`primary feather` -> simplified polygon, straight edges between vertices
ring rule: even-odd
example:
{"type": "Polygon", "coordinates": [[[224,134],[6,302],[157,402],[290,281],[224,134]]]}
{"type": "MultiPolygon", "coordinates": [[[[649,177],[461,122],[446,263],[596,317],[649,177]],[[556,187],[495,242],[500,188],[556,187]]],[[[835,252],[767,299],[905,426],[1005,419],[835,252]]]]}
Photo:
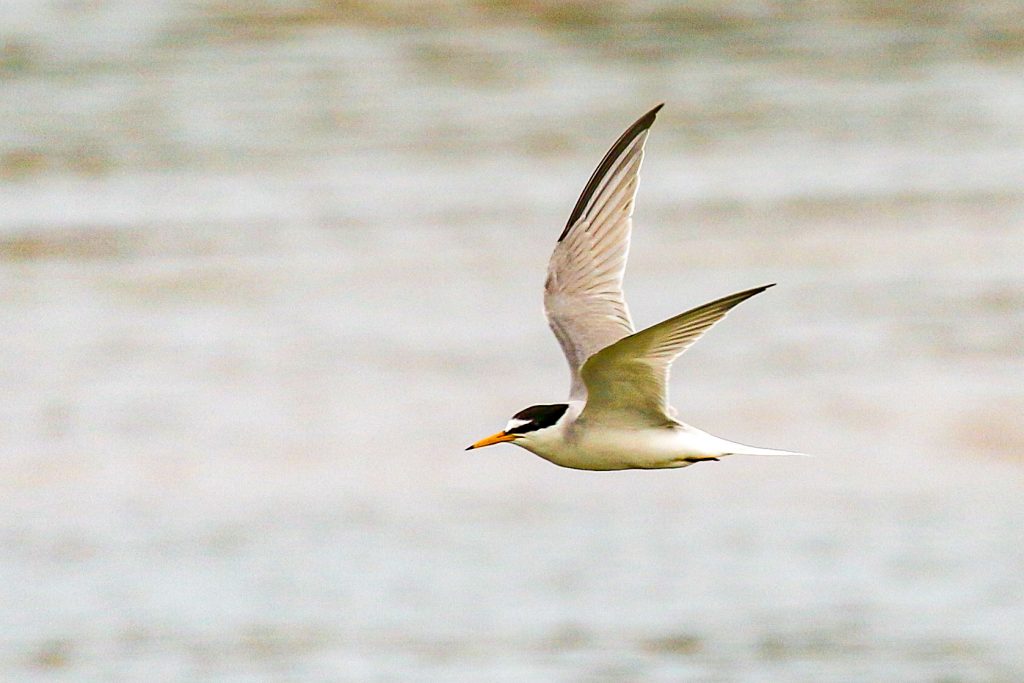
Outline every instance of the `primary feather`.
{"type": "Polygon", "coordinates": [[[622,290],[622,280],[628,254],[632,224],[631,219],[648,132],[662,106],[658,105],[634,123],[616,142],[606,154],[581,193],[549,261],[544,298],[545,310],[551,329],[558,340],[568,361],[571,375],[570,398],[584,401],[587,390],[580,376],[580,368],[591,355],[632,333],[634,329],[622,290]]]}
{"type": "Polygon", "coordinates": [[[604,423],[625,423],[649,426],[661,426],[675,423],[668,401],[668,381],[672,362],[737,305],[774,285],[766,285],[727,296],[695,308],[623,338],[592,355],[581,368],[581,376],[587,388],[587,401],[580,420],[598,419],[604,423]]]}

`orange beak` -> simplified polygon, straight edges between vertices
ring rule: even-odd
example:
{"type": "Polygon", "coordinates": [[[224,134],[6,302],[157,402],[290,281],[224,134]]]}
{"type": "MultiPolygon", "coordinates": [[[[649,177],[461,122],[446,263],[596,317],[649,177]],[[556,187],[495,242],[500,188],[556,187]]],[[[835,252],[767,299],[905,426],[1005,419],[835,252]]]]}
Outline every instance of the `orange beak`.
{"type": "Polygon", "coordinates": [[[480,440],[467,447],[466,450],[470,450],[484,447],[503,442],[508,442],[512,441],[516,438],[516,434],[510,434],[502,431],[480,440]]]}

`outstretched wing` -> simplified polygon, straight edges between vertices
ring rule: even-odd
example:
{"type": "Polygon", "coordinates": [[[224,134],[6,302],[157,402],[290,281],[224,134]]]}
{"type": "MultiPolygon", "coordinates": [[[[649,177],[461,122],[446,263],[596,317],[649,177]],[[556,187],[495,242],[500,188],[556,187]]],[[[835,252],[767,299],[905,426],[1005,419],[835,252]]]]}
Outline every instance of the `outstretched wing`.
{"type": "Polygon", "coordinates": [[[627,259],[632,224],[631,218],[647,134],[662,106],[660,104],[633,124],[608,151],[584,188],[561,235],[549,262],[544,301],[548,321],[566,356],[571,372],[570,398],[583,400],[587,390],[580,376],[580,368],[589,357],[634,331],[622,289],[623,274],[627,259]]]}
{"type": "Polygon", "coordinates": [[[581,368],[581,375],[587,389],[587,401],[580,420],[598,420],[603,424],[627,424],[633,426],[660,426],[673,423],[668,404],[667,385],[671,363],[738,304],[774,285],[766,285],[727,296],[676,316],[624,338],[591,356],[581,368]]]}

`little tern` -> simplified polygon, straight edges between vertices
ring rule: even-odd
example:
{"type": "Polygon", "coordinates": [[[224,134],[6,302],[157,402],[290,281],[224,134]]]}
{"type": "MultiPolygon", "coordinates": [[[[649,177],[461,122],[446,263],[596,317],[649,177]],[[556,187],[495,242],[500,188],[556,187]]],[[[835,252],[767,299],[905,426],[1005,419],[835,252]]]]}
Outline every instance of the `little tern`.
{"type": "Polygon", "coordinates": [[[557,465],[581,470],[606,470],[678,468],[731,455],[799,455],[789,451],[754,447],[722,439],[680,422],[668,401],[667,388],[671,363],[738,304],[774,285],[759,286],[718,299],[636,332],[621,290],[631,236],[633,207],[647,135],[663,105],[659,104],[629,127],[604,156],[580,195],[550,258],[544,290],[544,306],[548,322],[567,359],[572,377],[568,402],[530,406],[512,416],[504,430],[473,443],[468,450],[505,442],[515,444],[557,465]]]}

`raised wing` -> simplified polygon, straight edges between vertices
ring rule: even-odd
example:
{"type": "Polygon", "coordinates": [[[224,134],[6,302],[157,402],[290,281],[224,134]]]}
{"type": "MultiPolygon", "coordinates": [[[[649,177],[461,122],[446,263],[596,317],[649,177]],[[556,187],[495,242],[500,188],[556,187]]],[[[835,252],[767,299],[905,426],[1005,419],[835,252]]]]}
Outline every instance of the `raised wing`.
{"type": "Polygon", "coordinates": [[[774,285],[766,285],[727,296],[676,316],[624,338],[600,351],[588,359],[581,368],[581,376],[587,387],[587,402],[579,420],[598,420],[603,424],[626,424],[634,426],[659,426],[674,423],[668,401],[667,383],[672,362],[738,304],[774,285]]]}
{"type": "Polygon", "coordinates": [[[631,234],[631,218],[647,133],[662,106],[660,104],[633,124],[608,151],[586,185],[573,210],[550,259],[545,287],[544,305],[549,324],[560,344],[569,364],[571,375],[570,398],[583,400],[587,390],[580,376],[580,368],[591,355],[635,331],[621,290],[631,234]]]}

